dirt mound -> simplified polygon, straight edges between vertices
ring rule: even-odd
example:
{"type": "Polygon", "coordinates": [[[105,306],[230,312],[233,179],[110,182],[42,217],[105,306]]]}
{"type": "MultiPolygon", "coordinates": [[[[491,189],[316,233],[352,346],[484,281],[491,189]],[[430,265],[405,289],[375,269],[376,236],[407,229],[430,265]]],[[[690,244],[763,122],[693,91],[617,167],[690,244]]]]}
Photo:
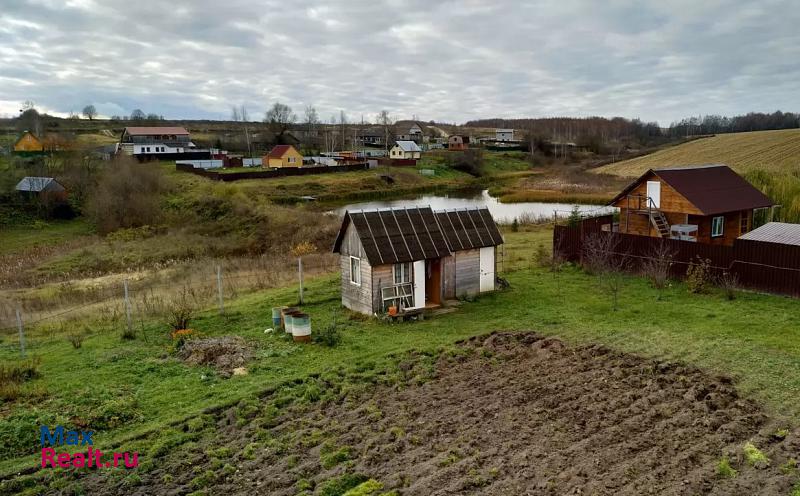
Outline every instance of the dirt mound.
{"type": "Polygon", "coordinates": [[[188,364],[206,366],[210,366],[218,370],[220,375],[227,376],[231,375],[235,369],[242,367],[252,358],[252,351],[244,340],[237,336],[225,336],[216,338],[194,339],[187,340],[177,355],[188,364]]]}
{"type": "MultiPolygon", "coordinates": [[[[129,491],[139,494],[179,494],[202,487],[210,494],[336,495],[366,479],[383,491],[395,490],[402,495],[552,495],[575,494],[598,495],[787,495],[798,477],[791,461],[800,447],[799,433],[780,432],[753,402],[740,398],[729,378],[711,376],[693,367],[645,359],[599,346],[575,347],[533,334],[496,333],[460,343],[455,350],[399,361],[397,369],[368,379],[376,385],[360,388],[351,383],[327,386],[333,393],[326,399],[322,383],[309,403],[276,413],[274,396],[259,402],[262,410],[242,423],[242,405],[219,415],[212,440],[142,476],[142,485],[129,491]],[[743,447],[750,441],[770,462],[749,464],[743,447]],[[206,454],[227,446],[228,459],[215,460],[206,454]],[[725,475],[718,474],[723,458],[731,470],[725,475]],[[206,477],[199,486],[198,473],[206,477]]],[[[84,486],[96,492],[114,493],[113,487],[95,481],[84,486]]]]}

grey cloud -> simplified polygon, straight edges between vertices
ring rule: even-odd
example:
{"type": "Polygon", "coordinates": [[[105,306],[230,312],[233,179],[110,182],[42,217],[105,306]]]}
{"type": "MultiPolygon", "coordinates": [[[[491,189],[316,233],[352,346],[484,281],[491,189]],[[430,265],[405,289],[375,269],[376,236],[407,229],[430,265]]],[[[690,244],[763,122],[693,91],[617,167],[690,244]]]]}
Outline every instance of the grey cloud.
{"type": "Polygon", "coordinates": [[[398,118],[411,117],[461,122],[478,117],[564,115],[623,115],[668,123],[687,115],[799,109],[796,82],[800,73],[800,10],[790,1],[699,1],[665,0],[660,2],[565,0],[554,2],[484,1],[291,1],[204,0],[190,1],[56,0],[10,1],[0,14],[0,113],[13,113],[19,102],[30,98],[49,111],[67,113],[92,102],[106,115],[140,109],[177,118],[226,118],[231,104],[246,103],[255,118],[277,99],[286,102],[299,114],[305,105],[314,104],[325,119],[344,108],[350,119],[371,118],[384,107],[398,118]]]}

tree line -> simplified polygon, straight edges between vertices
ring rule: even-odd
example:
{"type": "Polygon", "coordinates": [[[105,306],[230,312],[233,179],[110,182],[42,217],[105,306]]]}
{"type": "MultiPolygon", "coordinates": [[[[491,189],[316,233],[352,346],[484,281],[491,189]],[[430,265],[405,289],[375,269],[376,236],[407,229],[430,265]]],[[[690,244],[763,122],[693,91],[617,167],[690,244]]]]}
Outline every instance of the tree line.
{"type": "Polygon", "coordinates": [[[746,114],[730,117],[718,115],[710,115],[686,118],[671,124],[667,131],[670,136],[679,137],[695,135],[729,133],[769,130],[793,129],[800,128],[800,114],[789,112],[776,111],[772,113],[751,112],[746,114]]]}

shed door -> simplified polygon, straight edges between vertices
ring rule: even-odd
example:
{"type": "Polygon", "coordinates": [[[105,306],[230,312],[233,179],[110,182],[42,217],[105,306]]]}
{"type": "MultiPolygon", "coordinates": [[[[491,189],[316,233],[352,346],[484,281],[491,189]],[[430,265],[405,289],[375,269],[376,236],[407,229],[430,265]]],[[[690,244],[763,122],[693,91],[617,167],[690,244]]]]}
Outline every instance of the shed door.
{"type": "Polygon", "coordinates": [[[660,181],[647,181],[647,196],[651,198],[653,202],[653,206],[656,208],[660,208],[660,201],[661,185],[660,181]]]}
{"type": "Polygon", "coordinates": [[[480,260],[479,264],[480,268],[480,292],[495,290],[495,248],[493,247],[485,247],[480,249],[480,260]]]}
{"type": "Polygon", "coordinates": [[[421,308],[425,306],[425,261],[423,260],[413,262],[413,284],[414,304],[413,308],[421,308]]]}

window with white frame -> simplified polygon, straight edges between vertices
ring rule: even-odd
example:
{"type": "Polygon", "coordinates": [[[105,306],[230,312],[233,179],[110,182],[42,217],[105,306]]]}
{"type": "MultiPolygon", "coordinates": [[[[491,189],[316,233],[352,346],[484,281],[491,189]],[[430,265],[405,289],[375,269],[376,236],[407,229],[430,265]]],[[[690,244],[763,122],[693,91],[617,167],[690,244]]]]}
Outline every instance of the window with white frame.
{"type": "Polygon", "coordinates": [[[295,163],[296,161],[296,157],[288,157],[288,163],[295,163]]]}
{"type": "Polygon", "coordinates": [[[361,280],[360,259],[356,257],[350,256],[350,281],[352,284],[360,286],[361,284],[361,280]]]}
{"type": "Polygon", "coordinates": [[[724,216],[718,216],[712,218],[711,237],[718,237],[723,236],[725,219],[724,216]]]}
{"type": "Polygon", "coordinates": [[[394,284],[408,283],[411,282],[411,263],[399,263],[393,265],[394,284]]]}

